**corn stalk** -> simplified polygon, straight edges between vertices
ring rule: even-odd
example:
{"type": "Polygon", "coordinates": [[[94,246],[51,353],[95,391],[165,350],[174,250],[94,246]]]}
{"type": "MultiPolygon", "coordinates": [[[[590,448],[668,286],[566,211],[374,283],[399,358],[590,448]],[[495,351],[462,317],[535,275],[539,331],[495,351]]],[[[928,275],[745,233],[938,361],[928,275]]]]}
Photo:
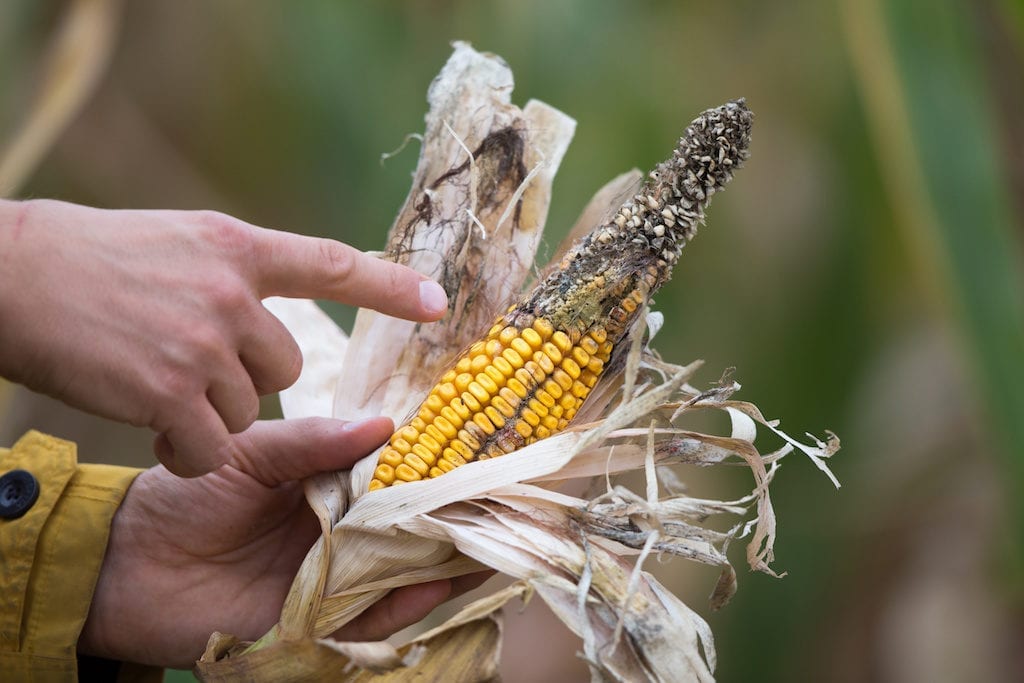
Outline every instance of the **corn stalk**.
{"type": "Polygon", "coordinates": [[[750,120],[742,101],[704,112],[689,128],[672,160],[658,167],[638,193],[639,173],[622,175],[597,193],[572,232],[583,240],[559,248],[557,262],[543,271],[533,292],[521,298],[547,214],[551,182],[574,129],[574,121],[539,101],[520,109],[509,103],[513,76],[503,61],[460,43],[431,88],[420,160],[409,195],[391,230],[384,257],[410,266],[444,284],[452,306],[440,324],[419,325],[361,310],[349,340],[309,301],[267,300],[298,340],[306,362],[298,384],[281,395],[286,416],[329,415],[351,419],[384,413],[401,424],[421,413],[421,401],[464,350],[498,322],[524,328],[549,313],[560,330],[579,323],[578,335],[594,320],[614,319],[614,351],[583,402],[559,432],[524,444],[501,458],[480,456],[439,476],[368,491],[386,448],[362,460],[354,469],[308,480],[305,493],[324,531],[296,576],[278,624],[255,644],[214,633],[196,671],[203,680],[360,680],[372,674],[388,680],[492,680],[500,648],[500,608],[510,600],[538,595],[579,638],[594,681],[712,680],[716,661],[712,635],[705,621],[643,569],[649,554],[676,555],[721,568],[711,607],[724,606],[736,589],[736,574],[725,553],[731,542],[746,537],[750,569],[770,573],[776,522],[768,490],[784,455],[800,449],[828,474],[825,460],[839,448],[837,438],[805,444],[786,436],[753,405],[732,398],[739,385],[727,378],[704,392],[689,384],[700,363],[678,366],[661,360],[648,346],[662,319],[645,304],[667,278],[683,246],[693,236],[708,201],[745,157],[750,120]],[[399,649],[387,643],[336,643],[328,637],[395,587],[465,574],[488,566],[518,579],[512,587],[472,604],[445,624],[399,649]],[[670,465],[708,465],[738,462],[748,466],[755,480],[751,492],[732,501],[705,500],[682,494],[670,465]],[[704,434],[686,427],[688,416],[707,409],[727,412],[733,425],[730,435],[704,434]],[[582,498],[559,492],[560,483],[580,479],[604,482],[598,494],[582,498]],[[646,488],[639,494],[613,483],[613,475],[633,470],[645,473],[646,488]],[[779,449],[762,455],[754,444],[758,426],[780,437],[779,449]],[[704,527],[706,519],[727,514],[737,519],[725,533],[704,527]],[[705,140],[731,152],[692,154],[705,140]],[[609,298],[635,306],[590,306],[609,298]]]}

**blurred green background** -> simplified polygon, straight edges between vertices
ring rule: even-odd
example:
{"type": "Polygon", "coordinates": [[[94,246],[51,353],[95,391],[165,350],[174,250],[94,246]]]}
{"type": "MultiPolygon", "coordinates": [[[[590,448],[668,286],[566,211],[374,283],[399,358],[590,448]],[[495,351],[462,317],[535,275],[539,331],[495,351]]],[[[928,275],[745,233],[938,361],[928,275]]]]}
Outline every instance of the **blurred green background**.
{"type": "MultiPolygon", "coordinates": [[[[382,165],[381,154],[399,147],[406,133],[422,131],[426,88],[458,38],[505,57],[516,77],[515,102],[539,98],[577,118],[578,130],[555,184],[547,243],[552,249],[595,189],[619,172],[659,162],[697,111],[743,95],[756,114],[753,156],[728,193],[715,201],[705,228],[656,302],[667,318],[656,348],[671,362],[705,358],[704,383],[734,365],[742,393],[794,435],[834,429],[844,445],[832,464],[844,486],[837,492],[808,461],[789,457],[772,489],[779,525],[775,569],[789,573],[782,581],[745,572],[741,547],[731,549],[741,585],[734,602],[716,614],[706,608],[715,573],[676,562],[658,568],[714,628],[721,681],[969,681],[1021,679],[1024,581],[1024,270],[1024,9],[1016,0],[728,2],[706,3],[518,0],[427,2],[180,0],[173,3],[123,3],[109,66],[84,104],[16,197],[52,197],[104,207],[219,209],[259,225],[342,239],[363,249],[377,249],[406,193],[417,151],[414,144],[382,165]]],[[[43,56],[59,22],[75,2],[7,0],[0,5],[0,148],[14,136],[40,86],[43,56]]],[[[83,459],[151,464],[148,433],[109,425],[8,386],[0,392],[0,441],[10,444],[29,426],[77,440],[83,459]]],[[[588,681],[572,641],[537,606],[509,616],[505,681],[588,681]]],[[[736,497],[750,489],[749,474],[734,470],[692,472],[694,495],[736,497]]],[[[334,305],[329,311],[347,325],[353,312],[334,305]]]]}

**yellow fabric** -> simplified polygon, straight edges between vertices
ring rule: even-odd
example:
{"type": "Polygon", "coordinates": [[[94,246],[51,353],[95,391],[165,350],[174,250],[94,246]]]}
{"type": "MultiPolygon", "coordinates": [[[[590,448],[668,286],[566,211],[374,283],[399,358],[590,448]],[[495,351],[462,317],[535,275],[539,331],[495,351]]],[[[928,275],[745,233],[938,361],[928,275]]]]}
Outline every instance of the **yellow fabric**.
{"type": "MultiPolygon", "coordinates": [[[[127,490],[141,470],[107,465],[78,465],[75,444],[33,431],[26,434],[10,449],[0,449],[0,475],[16,468],[31,472],[41,484],[40,496],[31,509],[18,519],[0,519],[0,681],[77,681],[76,644],[88,611],[106,549],[111,521],[127,490]]],[[[162,680],[160,669],[150,669],[140,679],[138,667],[123,667],[121,679],[130,674],[133,680],[162,680]]]]}

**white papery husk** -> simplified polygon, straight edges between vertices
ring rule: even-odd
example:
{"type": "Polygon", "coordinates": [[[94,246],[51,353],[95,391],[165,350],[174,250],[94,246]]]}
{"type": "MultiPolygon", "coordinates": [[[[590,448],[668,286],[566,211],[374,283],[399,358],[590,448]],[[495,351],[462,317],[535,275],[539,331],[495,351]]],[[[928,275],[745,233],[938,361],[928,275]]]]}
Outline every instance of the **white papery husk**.
{"type": "MultiPolygon", "coordinates": [[[[581,650],[595,680],[634,681],[712,680],[716,654],[708,624],[642,568],[650,554],[675,555],[721,568],[710,606],[720,608],[735,591],[736,574],[725,553],[730,541],[747,536],[747,562],[752,569],[769,573],[776,525],[768,488],[783,456],[798,448],[834,479],[824,462],[839,446],[834,437],[808,445],[789,438],[752,405],[730,398],[740,386],[726,378],[704,393],[688,384],[700,362],[683,367],[662,361],[648,347],[650,335],[633,329],[569,429],[503,457],[466,464],[441,477],[365,493],[378,453],[366,457],[353,471],[310,479],[306,494],[325,531],[297,576],[277,627],[252,647],[215,634],[196,672],[207,681],[243,675],[251,680],[338,680],[342,666],[352,680],[371,670],[399,680],[421,676],[440,660],[453,672],[444,634],[472,637],[470,627],[501,631],[494,613],[510,598],[538,594],[582,641],[581,650]],[[491,567],[520,582],[473,605],[400,651],[385,643],[340,645],[326,638],[393,588],[472,572],[491,567]],[[672,464],[714,465],[744,463],[753,474],[753,491],[731,502],[693,498],[678,490],[672,464]],[[726,411],[733,427],[729,436],[705,434],[685,428],[688,416],[700,410],[726,411]],[[645,471],[645,491],[636,493],[613,484],[613,475],[633,470],[645,471]],[[601,481],[593,498],[568,495],[558,490],[567,480],[601,481]],[[765,456],[754,446],[758,425],[781,438],[781,447],[765,456]],[[708,518],[731,515],[723,533],[704,526],[708,518]]],[[[521,111],[510,104],[511,73],[501,60],[457,42],[451,59],[430,88],[427,128],[412,191],[391,232],[386,255],[443,282],[453,306],[448,316],[436,325],[417,325],[361,309],[347,346],[344,334],[310,302],[276,299],[266,303],[294,335],[305,357],[300,382],[281,395],[285,417],[332,415],[349,420],[383,413],[401,422],[415,409],[455,354],[476,338],[520,291],[530,272],[547,210],[551,182],[575,124],[567,116],[534,101],[521,111]],[[499,201],[478,202],[488,171],[486,141],[512,130],[525,142],[517,184],[509,184],[499,201]],[[423,202],[429,202],[430,220],[423,219],[423,202]]],[[[615,209],[640,181],[634,171],[612,181],[595,196],[569,237],[584,233],[615,209]]],[[[489,637],[490,648],[452,680],[483,680],[493,674],[501,638],[489,637]]],[[[652,330],[661,325],[658,313],[641,317],[652,330]]]]}

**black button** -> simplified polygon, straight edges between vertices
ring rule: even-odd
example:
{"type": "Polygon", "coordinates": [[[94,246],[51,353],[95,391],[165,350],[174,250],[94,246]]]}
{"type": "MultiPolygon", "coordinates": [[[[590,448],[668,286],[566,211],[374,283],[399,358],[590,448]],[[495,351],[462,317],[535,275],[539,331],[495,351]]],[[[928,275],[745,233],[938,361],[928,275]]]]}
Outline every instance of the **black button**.
{"type": "Polygon", "coordinates": [[[25,514],[34,504],[38,498],[40,491],[39,483],[32,474],[24,470],[13,470],[0,477],[0,518],[15,519],[25,514]]]}

